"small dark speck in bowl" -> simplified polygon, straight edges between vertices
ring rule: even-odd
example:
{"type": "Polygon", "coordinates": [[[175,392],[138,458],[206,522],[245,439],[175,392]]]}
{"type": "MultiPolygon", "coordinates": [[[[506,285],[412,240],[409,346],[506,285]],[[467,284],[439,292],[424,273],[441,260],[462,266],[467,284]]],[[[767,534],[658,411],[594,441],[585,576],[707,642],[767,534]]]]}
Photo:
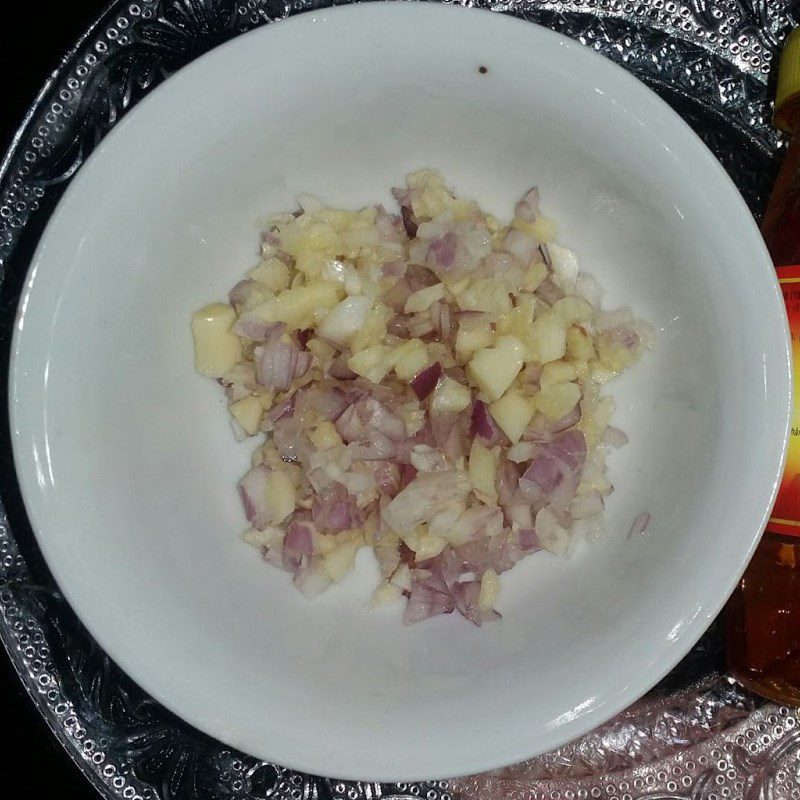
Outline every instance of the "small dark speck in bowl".
{"type": "Polygon", "coordinates": [[[481,74],[486,74],[488,73],[488,69],[486,66],[482,65],[478,67],[478,72],[481,74]]]}

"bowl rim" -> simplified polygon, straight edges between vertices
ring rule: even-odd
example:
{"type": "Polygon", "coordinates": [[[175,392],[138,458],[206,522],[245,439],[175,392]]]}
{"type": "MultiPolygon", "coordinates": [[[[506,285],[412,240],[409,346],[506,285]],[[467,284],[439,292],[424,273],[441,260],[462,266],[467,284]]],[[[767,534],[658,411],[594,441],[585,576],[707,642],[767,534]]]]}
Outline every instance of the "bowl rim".
{"type": "MultiPolygon", "coordinates": [[[[39,548],[61,591],[94,639],[129,676],[164,707],[199,730],[231,746],[298,771],[313,772],[346,779],[388,782],[445,779],[502,767],[526,759],[532,754],[521,736],[516,747],[504,748],[504,755],[468,763],[463,756],[456,766],[437,772],[402,774],[383,772],[379,775],[347,769],[320,769],[319,764],[330,758],[316,754],[317,764],[302,763],[290,755],[274,755],[282,749],[279,741],[269,742],[273,755],[266,755],[257,747],[234,740],[222,725],[199,712],[190,713],[176,700],[154,688],[146,670],[128,666],[103,631],[88,622],[87,608],[76,601],[71,588],[48,549],[36,509],[33,488],[34,474],[20,466],[29,462],[16,405],[22,361],[19,356],[24,330],[19,320],[23,316],[45,242],[86,171],[86,166],[98,158],[102,148],[98,148],[71,182],[39,239],[19,301],[18,324],[14,325],[9,372],[9,408],[14,462],[24,504],[39,548]]],[[[539,24],[487,9],[479,9],[441,3],[410,3],[403,0],[377,0],[309,11],[245,32],[199,56],[150,92],[105,137],[123,136],[132,114],[137,114],[162,93],[176,87],[175,77],[186,77],[205,63],[240,45],[241,39],[293,34],[292,30],[337,18],[401,13],[442,17],[446,14],[482,16],[487,24],[528,29],[530,37],[540,36],[556,42],[571,56],[592,64],[621,90],[628,90],[633,100],[639,100],[670,121],[678,135],[682,135],[697,151],[697,157],[724,187],[730,201],[730,213],[742,216],[743,232],[763,254],[762,263],[772,276],[773,292],[782,310],[784,306],[772,263],[750,211],[724,168],[690,127],[665,101],[623,68],[585,46],[539,24]]],[[[730,579],[716,602],[691,618],[680,632],[682,643],[664,663],[640,680],[636,688],[583,715],[565,738],[560,728],[543,735],[544,751],[583,735],[624,709],[661,680],[695,644],[726,603],[757,546],[775,500],[785,461],[791,419],[792,397],[790,337],[787,319],[783,312],[782,366],[779,386],[773,386],[773,393],[785,389],[784,430],[770,496],[757,505],[760,521],[737,572],[730,579]]]]}

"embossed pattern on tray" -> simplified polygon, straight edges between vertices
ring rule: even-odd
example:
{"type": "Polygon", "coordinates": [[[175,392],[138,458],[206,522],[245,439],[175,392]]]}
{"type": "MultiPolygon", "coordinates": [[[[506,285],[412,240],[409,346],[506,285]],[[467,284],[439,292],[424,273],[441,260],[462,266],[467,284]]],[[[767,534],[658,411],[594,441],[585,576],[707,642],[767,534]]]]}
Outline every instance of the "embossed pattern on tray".
{"type": "MultiPolygon", "coordinates": [[[[717,800],[743,798],[800,800],[800,724],[797,710],[761,703],[722,673],[721,628],[717,622],[680,666],[647,697],[601,728],[562,748],[497,773],[453,781],[387,785],[343,782],[304,775],[233,752],[182,723],[136,687],[91,640],[59,593],[38,552],[23,509],[10,458],[8,422],[3,417],[0,482],[0,637],[30,696],[56,737],[105,799],[152,800],[275,798],[281,800],[366,800],[395,798],[449,800],[453,794],[473,799],[578,800],[603,797],[612,800],[717,800]]],[[[332,3],[311,0],[129,0],[113,3],[62,62],[33,106],[0,168],[0,329],[4,368],[21,284],[38,237],[67,184],[103,136],[137,101],[167,76],[212,47],[247,30],[332,3]]],[[[798,0],[573,0],[569,2],[468,0],[462,2],[535,21],[580,41],[626,67],[653,88],[687,120],[727,168],[755,214],[761,213],[783,143],[770,125],[769,79],[785,33],[800,20],[798,0]]]]}

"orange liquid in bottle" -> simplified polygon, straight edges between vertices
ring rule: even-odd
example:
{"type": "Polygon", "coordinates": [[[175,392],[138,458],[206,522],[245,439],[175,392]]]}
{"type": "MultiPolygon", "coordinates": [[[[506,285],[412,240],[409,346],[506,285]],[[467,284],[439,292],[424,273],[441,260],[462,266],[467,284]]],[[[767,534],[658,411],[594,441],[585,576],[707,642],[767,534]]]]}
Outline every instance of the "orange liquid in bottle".
{"type": "MultiPolygon", "coordinates": [[[[791,454],[770,522],[752,560],[728,605],[728,663],[731,673],[744,685],[755,692],[776,701],[794,705],[800,704],[800,484],[791,454]]],[[[795,355],[800,344],[800,94],[793,93],[780,106],[776,113],[776,124],[793,135],[791,143],[769,202],[762,227],[762,233],[777,269],[789,313],[795,355]]],[[[789,440],[800,442],[800,431],[794,424],[789,440]]],[[[800,364],[795,356],[794,370],[800,370],[800,364]]],[[[795,408],[800,402],[800,398],[794,397],[795,408]]],[[[793,38],[798,39],[800,31],[795,31],[793,38]]]]}

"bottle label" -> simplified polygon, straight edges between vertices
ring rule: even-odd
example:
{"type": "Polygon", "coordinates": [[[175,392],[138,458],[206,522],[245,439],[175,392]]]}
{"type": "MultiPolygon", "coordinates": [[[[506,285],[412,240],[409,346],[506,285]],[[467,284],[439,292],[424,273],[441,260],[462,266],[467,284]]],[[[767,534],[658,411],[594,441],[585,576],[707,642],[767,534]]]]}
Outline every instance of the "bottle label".
{"type": "Polygon", "coordinates": [[[785,469],[767,530],[785,535],[800,537],[800,265],[777,267],[778,277],[786,307],[792,343],[794,400],[785,469]]]}

